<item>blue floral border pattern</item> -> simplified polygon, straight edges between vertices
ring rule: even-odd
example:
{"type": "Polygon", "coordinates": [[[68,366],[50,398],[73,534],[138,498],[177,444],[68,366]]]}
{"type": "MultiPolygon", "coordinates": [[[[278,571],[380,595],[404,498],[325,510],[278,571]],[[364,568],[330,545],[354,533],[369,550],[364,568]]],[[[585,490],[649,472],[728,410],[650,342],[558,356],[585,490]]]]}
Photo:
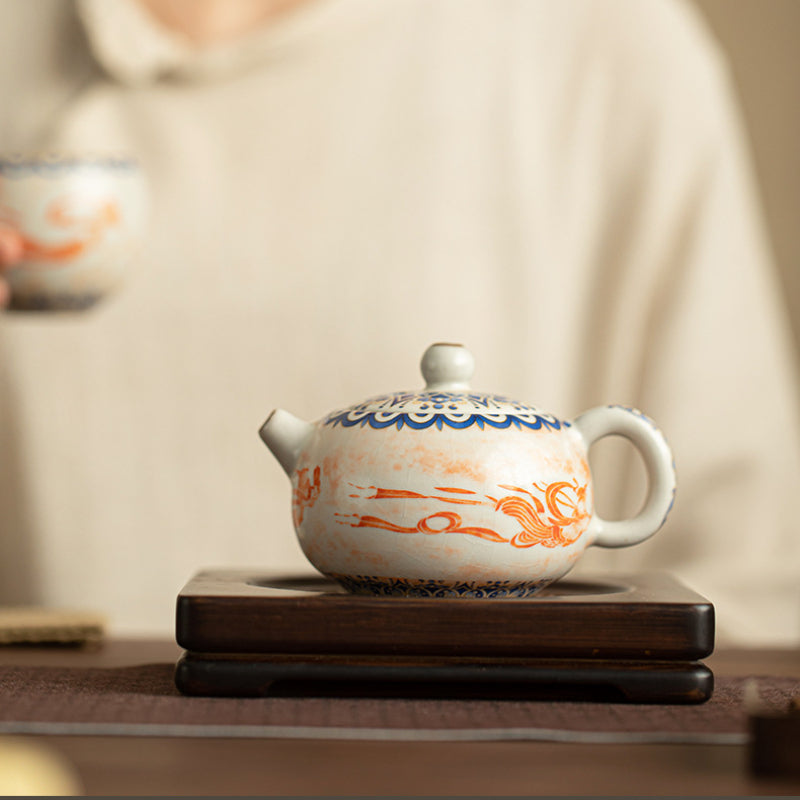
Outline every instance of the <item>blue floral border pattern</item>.
{"type": "Polygon", "coordinates": [[[480,582],[401,578],[325,573],[328,577],[336,581],[349,592],[355,594],[388,597],[462,598],[480,599],[525,598],[533,596],[549,585],[553,581],[496,581],[480,582]]]}
{"type": "Polygon", "coordinates": [[[570,423],[562,421],[535,408],[501,396],[461,392],[410,392],[376,397],[345,410],[334,412],[324,419],[324,424],[333,426],[340,425],[344,427],[367,426],[376,429],[394,427],[399,430],[405,427],[418,430],[435,426],[441,431],[444,427],[463,429],[475,425],[482,429],[487,427],[505,429],[513,426],[518,429],[543,430],[558,430],[569,427],[570,423]]]}

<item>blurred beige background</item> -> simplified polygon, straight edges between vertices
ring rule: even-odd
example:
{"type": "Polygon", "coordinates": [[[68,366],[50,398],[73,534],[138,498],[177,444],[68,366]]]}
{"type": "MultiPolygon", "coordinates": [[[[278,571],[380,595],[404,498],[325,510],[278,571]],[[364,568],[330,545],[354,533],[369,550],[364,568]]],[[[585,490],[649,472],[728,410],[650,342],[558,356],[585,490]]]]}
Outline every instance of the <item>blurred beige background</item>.
{"type": "Polygon", "coordinates": [[[726,53],[731,64],[750,137],[763,202],[776,261],[780,271],[792,317],[798,360],[800,365],[800,47],[800,0],[692,0],[707,20],[726,53]]]}

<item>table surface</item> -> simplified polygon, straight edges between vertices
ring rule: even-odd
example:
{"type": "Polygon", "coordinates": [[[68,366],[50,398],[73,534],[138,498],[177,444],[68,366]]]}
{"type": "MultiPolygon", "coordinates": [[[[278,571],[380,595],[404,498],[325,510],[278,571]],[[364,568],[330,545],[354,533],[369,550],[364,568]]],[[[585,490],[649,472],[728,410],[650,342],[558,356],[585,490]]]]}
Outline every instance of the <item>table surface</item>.
{"type": "MultiPolygon", "coordinates": [[[[749,774],[746,747],[726,745],[601,745],[536,742],[407,742],[253,739],[142,738],[73,736],[45,737],[29,737],[62,754],[77,770],[87,795],[478,795],[487,796],[510,795],[800,795],[800,782],[757,779],[749,774]]],[[[0,664],[114,667],[176,661],[181,651],[173,641],[114,640],[96,649],[0,647],[0,664]]],[[[717,675],[763,675],[800,677],[800,651],[739,650],[718,652],[705,661],[717,675]]]]}

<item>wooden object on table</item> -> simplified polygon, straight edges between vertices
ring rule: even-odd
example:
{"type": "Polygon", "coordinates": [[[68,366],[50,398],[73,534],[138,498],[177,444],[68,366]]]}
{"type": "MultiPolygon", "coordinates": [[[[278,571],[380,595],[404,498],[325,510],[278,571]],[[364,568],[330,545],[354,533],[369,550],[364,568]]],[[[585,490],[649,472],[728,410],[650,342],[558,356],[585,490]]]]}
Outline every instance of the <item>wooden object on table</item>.
{"type": "Polygon", "coordinates": [[[748,707],[748,724],[750,736],[749,756],[751,769],[754,774],[762,776],[789,777],[800,778],[800,696],[794,698],[786,709],[770,708],[762,704],[758,692],[757,679],[751,679],[745,689],[745,702],[748,707]]]}
{"type": "Polygon", "coordinates": [[[289,577],[252,570],[207,570],[196,575],[179,594],[177,605],[176,636],[179,645],[190,651],[215,653],[326,653],[583,658],[628,658],[693,661],[711,654],[714,640],[714,610],[710,602],[665,573],[559,581],[534,599],[495,599],[383,597],[351,595],[323,576],[289,577]]]}
{"type": "Polygon", "coordinates": [[[800,714],[751,715],[749,724],[751,738],[750,755],[751,770],[758,776],[787,776],[800,777],[800,714]]]}
{"type": "Polygon", "coordinates": [[[186,653],[177,664],[176,683],[181,693],[198,696],[228,696],[249,697],[271,695],[346,697],[431,697],[457,699],[518,699],[690,704],[700,703],[710,698],[713,688],[713,674],[704,664],[697,662],[604,661],[587,659],[497,659],[330,656],[203,654],[186,653]]]}
{"type": "Polygon", "coordinates": [[[462,693],[641,702],[702,702],[710,697],[714,676],[698,659],[712,653],[714,636],[714,606],[666,574],[560,581],[538,597],[525,599],[394,598],[351,595],[323,576],[290,577],[249,570],[209,570],[196,575],[180,593],[177,604],[176,639],[188,651],[178,664],[175,683],[186,694],[251,696],[286,690],[336,692],[462,693]]]}

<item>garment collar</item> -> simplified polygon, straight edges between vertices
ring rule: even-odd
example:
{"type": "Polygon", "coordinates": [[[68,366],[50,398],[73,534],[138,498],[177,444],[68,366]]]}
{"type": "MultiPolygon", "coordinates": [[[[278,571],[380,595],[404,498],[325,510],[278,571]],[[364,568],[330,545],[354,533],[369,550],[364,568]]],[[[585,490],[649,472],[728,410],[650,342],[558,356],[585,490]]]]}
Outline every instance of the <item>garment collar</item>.
{"type": "Polygon", "coordinates": [[[79,16],[85,28],[91,48],[96,59],[111,77],[123,83],[139,86],[166,80],[197,82],[219,79],[251,69],[331,20],[349,0],[311,0],[261,29],[231,42],[205,48],[195,48],[189,40],[161,24],[135,0],[76,0],[79,16]]]}

